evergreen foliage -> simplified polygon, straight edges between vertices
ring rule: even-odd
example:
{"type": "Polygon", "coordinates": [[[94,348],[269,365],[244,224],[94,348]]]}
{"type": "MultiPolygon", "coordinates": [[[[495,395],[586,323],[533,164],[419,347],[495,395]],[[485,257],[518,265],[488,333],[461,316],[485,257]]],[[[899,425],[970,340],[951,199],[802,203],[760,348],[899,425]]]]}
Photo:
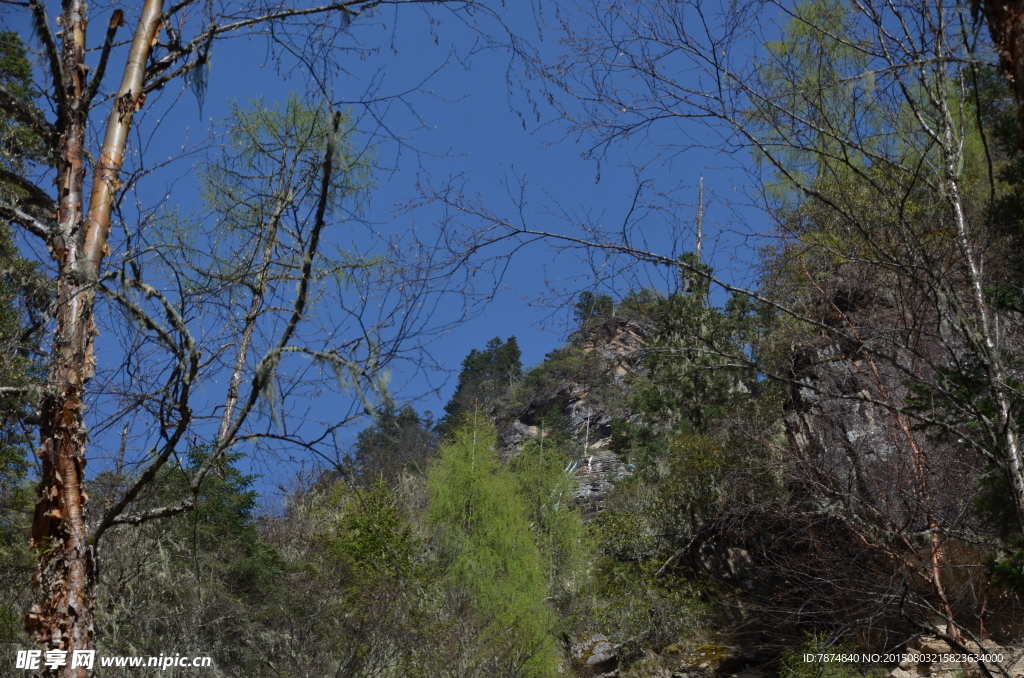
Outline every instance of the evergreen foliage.
{"type": "MultiPolygon", "coordinates": [[[[32,74],[32,66],[26,55],[25,46],[18,34],[12,31],[0,31],[0,85],[21,104],[38,113],[37,101],[38,93],[32,74]]],[[[17,175],[26,172],[33,163],[47,163],[45,142],[28,126],[10,117],[0,117],[0,167],[17,175]]],[[[17,197],[23,193],[10,182],[0,178],[0,197],[17,197]]]]}
{"type": "MultiPolygon", "coordinates": [[[[47,277],[36,264],[22,257],[14,241],[10,225],[0,220],[0,385],[7,387],[25,386],[39,381],[44,374],[39,351],[42,331],[51,297],[51,287],[47,277]]],[[[11,118],[0,118],[0,170],[8,174],[0,174],[0,198],[7,199],[17,204],[27,191],[19,182],[36,165],[47,162],[44,142],[31,129],[11,118]]],[[[25,47],[16,33],[0,31],[0,85],[22,105],[32,110],[37,110],[36,101],[38,95],[33,81],[31,65],[26,55],[25,47]]],[[[7,457],[21,455],[27,442],[26,435],[17,422],[27,398],[5,395],[0,400],[0,415],[5,423],[0,432],[0,464],[8,464],[7,457]]]]}
{"type": "Polygon", "coordinates": [[[27,640],[23,627],[23,608],[26,603],[29,591],[28,583],[34,568],[34,559],[28,548],[28,527],[32,515],[33,501],[32,487],[28,481],[30,468],[24,445],[6,444],[0,447],[0,647],[19,645],[27,640]]]}
{"type": "MultiPolygon", "coordinates": [[[[402,676],[446,675],[442,662],[459,663],[451,654],[452,619],[444,601],[442,572],[425,557],[426,544],[417,533],[401,500],[381,478],[362,488],[336,483],[321,496],[311,496],[312,504],[298,515],[320,525],[311,539],[313,548],[304,562],[317,565],[316,579],[323,579],[324,629],[337,644],[326,652],[347,675],[372,676],[385,669],[402,676]]],[[[305,602],[317,604],[316,598],[305,602]]]]}
{"type": "Polygon", "coordinates": [[[593,325],[614,315],[615,307],[614,301],[610,295],[596,295],[588,290],[580,293],[578,302],[574,305],[574,315],[577,326],[577,332],[584,332],[593,325]]]}
{"type": "Polygon", "coordinates": [[[491,339],[483,350],[472,349],[463,362],[455,393],[445,407],[446,415],[442,424],[443,429],[451,428],[459,423],[460,416],[477,408],[492,414],[499,399],[522,375],[521,352],[514,336],[503,342],[497,337],[491,339]]]}
{"type": "Polygon", "coordinates": [[[342,484],[336,485],[332,490],[327,506],[340,510],[341,515],[334,522],[332,536],[322,542],[328,554],[338,559],[349,571],[349,577],[355,580],[382,578],[395,580],[411,577],[417,567],[421,546],[416,539],[397,499],[382,480],[376,480],[363,490],[351,490],[342,484]]]}
{"type": "MultiPolygon", "coordinates": [[[[700,276],[686,276],[681,290],[666,296],[647,300],[645,313],[653,328],[647,342],[642,375],[633,381],[629,408],[632,418],[615,421],[613,428],[613,449],[640,465],[648,465],[665,455],[676,434],[707,434],[715,422],[749,401],[760,387],[751,364],[751,355],[765,321],[761,311],[745,297],[734,294],[721,309],[710,304],[707,280],[700,276]]],[[[700,267],[689,254],[690,264],[700,267]]]]}
{"type": "MultiPolygon", "coordinates": [[[[24,642],[23,614],[35,560],[28,549],[28,525],[33,511],[33,467],[30,461],[32,442],[31,428],[25,421],[31,400],[31,389],[24,393],[6,393],[0,396],[0,647],[13,647],[24,642]]],[[[0,386],[13,389],[37,385],[45,374],[40,359],[40,338],[50,300],[50,287],[46,276],[37,265],[23,258],[14,242],[10,225],[0,219],[0,386]]],[[[9,117],[0,117],[0,198],[17,203],[27,194],[18,181],[37,165],[48,163],[45,141],[27,126],[9,117]]],[[[15,32],[0,31],[0,83],[7,93],[28,109],[36,111],[38,95],[24,44],[15,32]]]]}
{"type": "Polygon", "coordinates": [[[433,429],[433,421],[428,417],[422,418],[409,404],[397,411],[393,404],[388,403],[378,409],[373,423],[358,434],[351,461],[354,474],[360,484],[371,484],[381,478],[392,485],[404,469],[421,472],[425,471],[427,460],[437,448],[437,435],[433,429]]]}
{"type": "Polygon", "coordinates": [[[429,469],[427,485],[430,495],[429,523],[436,529],[443,546],[449,586],[469,592],[474,617],[483,621],[493,642],[486,652],[514,655],[523,667],[523,676],[533,677],[552,676],[554,671],[553,617],[543,602],[548,596],[548,579],[543,557],[530,526],[530,510],[519,491],[515,476],[498,462],[494,430],[479,414],[469,416],[442,446],[429,469]]]}

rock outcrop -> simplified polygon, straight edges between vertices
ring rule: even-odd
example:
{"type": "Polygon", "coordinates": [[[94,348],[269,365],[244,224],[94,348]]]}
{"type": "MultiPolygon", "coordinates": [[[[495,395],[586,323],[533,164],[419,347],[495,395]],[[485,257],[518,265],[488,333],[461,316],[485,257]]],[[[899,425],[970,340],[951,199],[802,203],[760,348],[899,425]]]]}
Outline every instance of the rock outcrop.
{"type": "Polygon", "coordinates": [[[618,383],[622,382],[628,374],[634,373],[640,368],[647,336],[650,334],[651,328],[634,320],[623,318],[612,318],[590,329],[581,341],[581,348],[586,352],[595,352],[609,365],[609,372],[618,383]]]}
{"type": "Polygon", "coordinates": [[[540,434],[543,419],[555,410],[565,418],[573,437],[581,444],[582,457],[576,460],[573,472],[576,479],[575,497],[588,519],[603,509],[605,498],[615,484],[631,475],[631,470],[610,448],[613,421],[622,415],[621,406],[629,392],[627,376],[641,368],[646,334],[650,331],[635,320],[624,318],[610,318],[588,330],[585,336],[577,340],[577,346],[583,353],[598,357],[601,361],[600,378],[603,383],[587,383],[587,375],[579,375],[563,380],[545,393],[537,394],[516,416],[500,428],[498,439],[503,455],[515,455],[525,441],[540,434]]]}
{"type": "MultiPolygon", "coordinates": [[[[960,650],[954,649],[946,642],[933,637],[920,637],[911,642],[903,654],[908,658],[889,674],[890,678],[959,678],[963,676],[982,676],[977,661],[952,661],[963,654],[960,650]]],[[[971,641],[963,643],[971,654],[991,659],[984,664],[994,678],[1017,678],[1024,675],[1024,652],[1017,648],[1003,647],[991,641],[983,641],[981,646],[971,641]]]]}
{"type": "Polygon", "coordinates": [[[620,675],[619,666],[618,646],[611,643],[607,637],[598,633],[585,635],[570,644],[570,657],[575,674],[581,678],[616,678],[620,675]]]}
{"type": "Polygon", "coordinates": [[[904,384],[903,376],[896,368],[835,343],[803,349],[795,363],[789,415],[786,420],[787,434],[803,464],[818,477],[831,479],[834,488],[842,488],[833,498],[846,505],[848,510],[863,510],[865,514],[884,517],[888,524],[900,525],[910,533],[928,529],[927,518],[935,515],[946,530],[962,515],[948,509],[972,482],[965,470],[984,461],[970,459],[955,440],[940,441],[922,430],[917,421],[895,412],[913,396],[904,384]],[[929,488],[927,496],[905,491],[911,482],[929,488]]]}
{"type": "Polygon", "coordinates": [[[609,452],[597,454],[577,460],[573,473],[576,479],[576,488],[573,495],[578,505],[583,509],[584,517],[590,519],[604,508],[604,499],[617,483],[632,475],[630,467],[623,463],[619,457],[609,452]]]}

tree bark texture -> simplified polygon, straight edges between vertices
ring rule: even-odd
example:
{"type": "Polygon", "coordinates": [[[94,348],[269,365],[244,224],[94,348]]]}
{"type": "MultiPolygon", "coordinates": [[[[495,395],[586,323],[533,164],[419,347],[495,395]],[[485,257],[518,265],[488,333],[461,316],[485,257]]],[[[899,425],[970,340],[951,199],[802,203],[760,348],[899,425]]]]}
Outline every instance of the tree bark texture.
{"type": "Polygon", "coordinates": [[[1024,148],[1024,0],[972,0],[972,9],[976,16],[980,12],[988,25],[995,49],[999,57],[1001,69],[1013,88],[1019,107],[1019,114],[1022,124],[1020,143],[1024,148]]]}
{"type": "Polygon", "coordinates": [[[39,451],[43,469],[30,544],[39,551],[40,559],[34,582],[39,598],[28,614],[25,625],[34,638],[51,649],[68,651],[66,666],[44,670],[43,675],[64,678],[85,678],[87,671],[81,667],[71,668],[71,650],[94,649],[93,607],[96,572],[94,549],[87,529],[84,478],[88,434],[84,419],[83,389],[95,370],[94,344],[97,332],[93,316],[97,282],[111,224],[111,212],[133,114],[142,106],[144,69],[159,29],[162,0],[145,0],[118,93],[112,104],[102,149],[94,167],[91,191],[86,217],[84,144],[88,112],[85,59],[87,16],[84,0],[64,0],[58,23],[62,30],[59,72],[54,73],[58,107],[56,163],[58,172],[59,205],[56,226],[46,243],[58,269],[52,363],[41,408],[41,445],[39,451]]]}

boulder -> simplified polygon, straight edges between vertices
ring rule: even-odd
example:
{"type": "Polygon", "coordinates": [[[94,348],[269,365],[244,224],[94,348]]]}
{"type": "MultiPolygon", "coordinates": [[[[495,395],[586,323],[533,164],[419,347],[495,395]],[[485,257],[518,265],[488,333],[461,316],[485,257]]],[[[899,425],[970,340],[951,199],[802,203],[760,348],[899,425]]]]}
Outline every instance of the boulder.
{"type": "Polygon", "coordinates": [[[950,645],[945,641],[935,638],[926,636],[922,636],[912,645],[919,653],[929,655],[934,655],[948,654],[952,652],[950,645]]]}
{"type": "Polygon", "coordinates": [[[613,644],[602,634],[597,633],[585,635],[571,644],[570,653],[573,667],[577,675],[583,678],[614,678],[619,676],[619,665],[618,646],[613,644]]]}

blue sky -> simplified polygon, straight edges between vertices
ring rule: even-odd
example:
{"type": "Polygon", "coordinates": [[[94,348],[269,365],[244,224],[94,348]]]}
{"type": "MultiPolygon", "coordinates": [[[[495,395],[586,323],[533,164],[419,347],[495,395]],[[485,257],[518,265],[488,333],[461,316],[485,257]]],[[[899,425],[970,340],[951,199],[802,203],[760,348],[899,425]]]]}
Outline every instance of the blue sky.
{"type": "MultiPolygon", "coordinates": [[[[555,110],[542,106],[539,119],[521,88],[509,87],[505,74],[516,67],[507,49],[485,50],[466,57],[465,53],[475,39],[473,32],[452,19],[434,27],[438,34],[429,36],[420,17],[404,17],[393,40],[390,22],[352,27],[364,44],[394,43],[395,51],[385,47],[378,55],[346,65],[350,72],[333,80],[334,102],[359,101],[372,82],[380,97],[406,91],[426,80],[424,87],[405,96],[405,105],[393,105],[384,120],[409,148],[400,150],[367,114],[359,123],[365,137],[376,134],[375,145],[381,166],[365,217],[382,230],[431,229],[440,216],[439,208],[425,207],[409,212],[400,207],[418,196],[417,184],[428,180],[438,185],[457,175],[470,193],[478,194],[500,213],[515,214],[503,181],[514,175],[528,180],[532,202],[529,217],[542,227],[558,228],[557,219],[543,213],[556,200],[566,209],[603,213],[610,224],[624,216],[637,180],[632,168],[621,166],[644,154],[641,148],[618,149],[602,164],[599,182],[596,162],[582,158],[585,142],[566,138],[566,127],[557,121],[555,110]]],[[[532,300],[545,292],[544,280],[586,272],[583,268],[573,270],[565,260],[553,267],[550,252],[537,245],[517,258],[496,297],[478,316],[436,342],[432,351],[440,363],[456,368],[470,348],[480,347],[492,336],[517,336],[527,364],[537,363],[564,338],[569,309],[545,306],[532,300]]],[[[203,111],[206,121],[223,117],[231,100],[242,102],[261,96],[267,102],[282,100],[290,90],[305,91],[307,84],[301,71],[286,79],[278,76],[260,38],[218,44],[209,78],[209,92],[203,111]]],[[[664,183],[689,185],[694,203],[701,174],[715,174],[716,157],[709,153],[688,163],[650,169],[650,177],[664,183]]],[[[549,32],[542,42],[531,15],[512,17],[513,27],[543,51],[553,54],[559,49],[549,32]]],[[[455,385],[451,381],[440,396],[418,401],[418,408],[439,411],[455,385]]],[[[198,120],[198,105],[187,93],[176,109],[181,118],[198,120]]],[[[413,383],[399,394],[413,397],[424,385],[413,383]]],[[[587,286],[585,278],[564,283],[563,287],[587,286]]],[[[363,114],[363,106],[349,105],[355,115],[363,114]]],[[[716,189],[708,182],[707,196],[716,189]]]]}
{"type": "MultiPolygon", "coordinates": [[[[351,25],[351,38],[369,49],[336,56],[341,68],[325,81],[332,101],[356,115],[363,143],[371,145],[378,160],[376,185],[364,212],[365,220],[382,232],[429,234],[444,213],[440,206],[428,204],[411,210],[402,207],[418,198],[423,184],[444,185],[453,177],[500,215],[517,216],[516,205],[507,192],[510,177],[528,181],[528,203],[520,218],[542,229],[557,230],[566,227],[553,211],[584,214],[611,228],[624,218],[639,179],[654,182],[660,191],[675,189],[675,199],[684,204],[670,222],[655,214],[639,228],[657,250],[678,252],[693,249],[690,236],[699,180],[706,177],[708,253],[721,272],[735,265],[741,278],[750,253],[735,236],[716,237],[719,230],[729,231],[745,175],[711,149],[694,151],[669,163],[658,160],[659,138],[612,148],[600,166],[582,157],[588,141],[570,137],[555,108],[542,102],[537,82],[508,82],[520,70],[509,49],[481,49],[476,30],[436,9],[431,23],[416,9],[405,9],[396,24],[387,13],[351,25]],[[403,97],[367,107],[357,102],[373,97],[386,100],[401,93],[403,97]],[[732,259],[740,247],[739,264],[732,259]]],[[[572,300],[550,305],[536,301],[552,288],[568,293],[589,287],[588,268],[568,258],[556,258],[550,248],[537,245],[518,253],[491,301],[472,319],[436,340],[430,350],[440,370],[430,379],[407,380],[399,368],[392,383],[399,400],[415,399],[416,409],[440,412],[454,388],[454,377],[465,354],[494,337],[517,336],[525,364],[535,364],[565,339],[572,300]]],[[[290,92],[316,93],[315,83],[291,55],[269,51],[267,40],[257,37],[222,40],[214,49],[202,113],[191,89],[169,89],[150,104],[131,146],[149,165],[202,141],[229,113],[231,104],[261,99],[268,105],[284,100],[290,92]]],[[[148,178],[139,194],[144,204],[164,199],[188,211],[196,204],[191,169],[203,157],[186,154],[148,178]]],[[[561,52],[555,32],[538,26],[538,16],[524,3],[501,9],[503,22],[547,60],[561,52]]],[[[458,312],[452,304],[440,308],[439,315],[458,312]]],[[[501,37],[497,24],[484,22],[493,35],[501,37]]],[[[107,10],[95,10],[99,27],[107,10]]],[[[274,473],[270,467],[257,464],[256,471],[274,473]]]]}

